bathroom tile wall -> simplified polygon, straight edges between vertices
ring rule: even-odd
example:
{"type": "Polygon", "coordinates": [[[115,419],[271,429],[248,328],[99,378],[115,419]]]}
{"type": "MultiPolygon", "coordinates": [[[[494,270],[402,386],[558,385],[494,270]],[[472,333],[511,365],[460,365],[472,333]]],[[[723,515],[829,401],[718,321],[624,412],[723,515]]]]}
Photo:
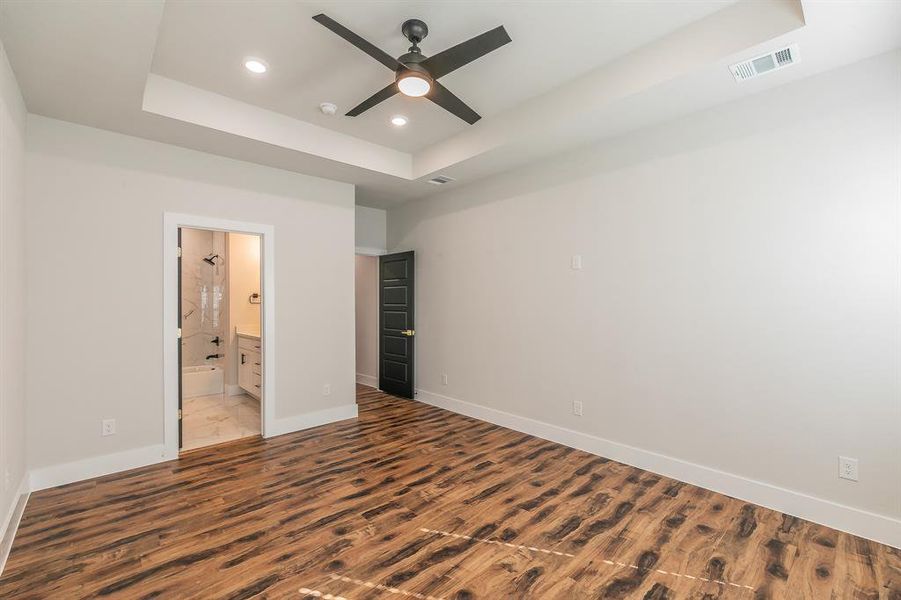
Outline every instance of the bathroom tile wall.
{"type": "Polygon", "coordinates": [[[226,286],[227,279],[226,258],[227,254],[225,233],[186,228],[182,228],[182,366],[223,365],[225,361],[227,331],[228,297],[226,286]],[[220,258],[214,258],[215,265],[211,265],[203,260],[216,254],[220,258]],[[206,356],[220,354],[221,358],[208,360],[206,356]],[[222,341],[218,346],[212,342],[217,336],[222,341]]]}

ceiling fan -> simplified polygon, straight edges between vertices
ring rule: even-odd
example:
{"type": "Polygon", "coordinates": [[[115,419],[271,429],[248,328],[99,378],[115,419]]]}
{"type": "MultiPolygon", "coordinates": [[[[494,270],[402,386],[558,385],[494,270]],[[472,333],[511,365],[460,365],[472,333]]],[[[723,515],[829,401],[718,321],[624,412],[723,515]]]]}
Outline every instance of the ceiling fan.
{"type": "Polygon", "coordinates": [[[418,45],[428,34],[428,27],[422,20],[412,19],[403,22],[401,32],[412,44],[407,53],[395,59],[372,44],[324,14],[318,14],[312,18],[395,72],[395,81],[373,95],[348,112],[346,116],[356,116],[398,93],[413,97],[425,97],[470,124],[474,123],[482,117],[436,80],[441,77],[493,51],[512,41],[504,28],[500,26],[430,57],[424,56],[418,45]]]}

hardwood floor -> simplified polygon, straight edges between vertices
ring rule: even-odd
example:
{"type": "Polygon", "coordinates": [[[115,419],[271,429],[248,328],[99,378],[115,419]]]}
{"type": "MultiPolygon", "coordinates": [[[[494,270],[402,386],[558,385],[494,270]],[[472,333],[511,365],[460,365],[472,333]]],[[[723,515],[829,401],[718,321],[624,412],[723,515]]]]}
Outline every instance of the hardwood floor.
{"type": "Polygon", "coordinates": [[[749,599],[901,599],[901,551],[553,443],[361,387],[360,418],[267,440],[251,439],[196,452],[175,461],[35,493],[30,499],[0,585],[1,598],[314,598],[358,600],[401,598],[460,600],[524,598],[749,599]]]}

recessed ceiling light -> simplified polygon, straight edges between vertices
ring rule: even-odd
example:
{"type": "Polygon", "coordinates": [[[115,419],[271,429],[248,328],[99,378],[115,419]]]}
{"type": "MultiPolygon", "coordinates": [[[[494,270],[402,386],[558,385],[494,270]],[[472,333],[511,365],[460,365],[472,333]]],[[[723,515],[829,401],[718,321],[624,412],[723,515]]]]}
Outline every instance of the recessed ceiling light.
{"type": "Polygon", "coordinates": [[[394,126],[401,127],[407,124],[408,122],[407,118],[401,115],[397,115],[391,118],[391,122],[394,126]]]}
{"type": "Polygon", "coordinates": [[[245,61],[244,65],[246,69],[256,74],[263,74],[268,70],[268,66],[262,61],[258,59],[250,58],[245,61]]]}

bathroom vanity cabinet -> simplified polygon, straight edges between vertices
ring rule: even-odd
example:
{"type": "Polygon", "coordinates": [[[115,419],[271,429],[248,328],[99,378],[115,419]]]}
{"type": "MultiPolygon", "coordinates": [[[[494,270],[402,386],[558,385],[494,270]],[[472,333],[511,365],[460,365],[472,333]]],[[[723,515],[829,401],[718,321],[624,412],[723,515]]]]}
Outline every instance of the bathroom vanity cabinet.
{"type": "Polygon", "coordinates": [[[238,385],[248,393],[257,398],[261,398],[262,388],[262,371],[263,365],[260,336],[237,331],[238,345],[238,385]]]}

